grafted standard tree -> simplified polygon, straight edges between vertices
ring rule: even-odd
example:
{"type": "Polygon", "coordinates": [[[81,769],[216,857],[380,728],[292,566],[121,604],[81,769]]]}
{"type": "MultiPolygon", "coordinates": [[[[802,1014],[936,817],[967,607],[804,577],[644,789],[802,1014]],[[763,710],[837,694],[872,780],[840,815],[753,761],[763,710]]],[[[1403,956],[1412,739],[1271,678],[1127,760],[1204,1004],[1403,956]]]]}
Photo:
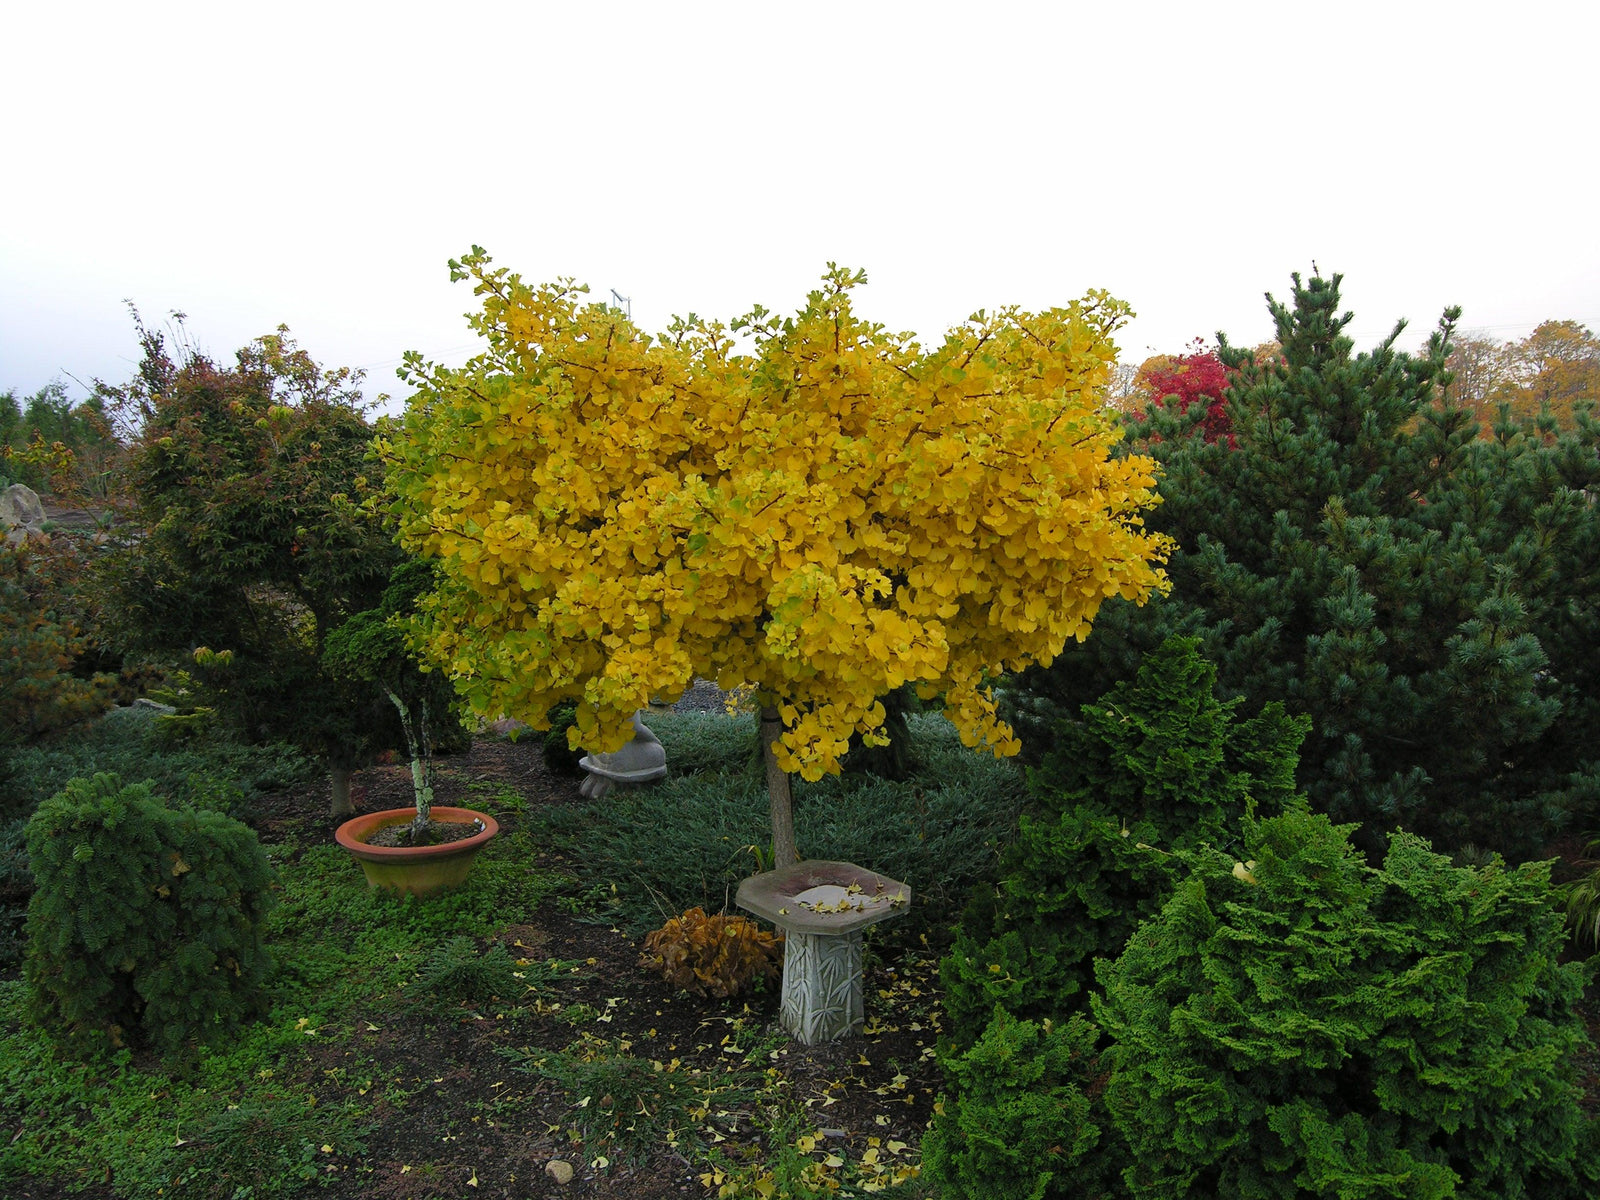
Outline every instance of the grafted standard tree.
{"type": "Polygon", "coordinates": [[[752,690],[765,712],[776,861],[795,860],[786,780],[836,771],[853,732],[880,743],[886,693],[909,682],[925,700],[939,696],[966,743],[1008,755],[1018,744],[996,713],[988,684],[999,672],[1053,659],[1068,639],[1084,637],[1106,596],[1141,602],[1162,585],[1167,542],[1142,528],[1154,482],[1149,458],[1110,455],[1120,431],[1095,403],[1115,355],[1111,334],[1128,309],[1103,293],[1036,315],[1011,309],[974,316],[931,351],[855,316],[849,295],[865,276],[832,267],[797,316],[779,321],[760,308],[728,326],[689,317],[654,339],[568,283],[530,287],[476,250],[451,271],[474,282],[483,307],[471,321],[488,346],[457,370],[407,358],[417,395],[379,437],[404,546],[439,561],[442,582],[417,622],[419,644],[454,679],[473,712],[548,727],[547,712],[563,699],[579,703],[573,744],[608,752],[627,740],[630,716],[653,698],[679,696],[697,676],[752,690]],[[737,353],[732,333],[749,334],[753,352],[737,353]]]}

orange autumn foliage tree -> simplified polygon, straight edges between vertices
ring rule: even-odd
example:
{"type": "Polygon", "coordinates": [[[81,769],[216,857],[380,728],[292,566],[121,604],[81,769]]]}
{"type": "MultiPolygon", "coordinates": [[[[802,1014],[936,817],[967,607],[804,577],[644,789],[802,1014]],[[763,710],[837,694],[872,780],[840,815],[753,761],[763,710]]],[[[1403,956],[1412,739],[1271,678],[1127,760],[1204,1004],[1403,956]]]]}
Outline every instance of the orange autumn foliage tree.
{"type": "Polygon", "coordinates": [[[426,658],[449,672],[474,713],[548,727],[549,708],[567,698],[580,704],[572,739],[592,751],[616,750],[629,736],[629,719],[653,697],[677,697],[699,676],[754,689],[758,703],[782,715],[777,765],[812,781],[836,769],[853,732],[879,740],[885,693],[907,682],[942,702],[966,744],[1014,754],[1018,743],[997,716],[987,684],[1000,672],[1051,661],[1068,638],[1084,638],[1102,600],[1114,595],[1141,601],[1164,586],[1165,539],[1144,530],[1140,515],[1155,503],[1151,459],[1110,454],[1120,432],[1094,400],[1116,356],[1111,337],[1128,308],[1102,293],[1045,313],[978,313],[931,351],[855,316],[850,293],[865,277],[832,267],[797,316],[779,321],[760,308],[729,326],[688,317],[654,339],[568,282],[530,287],[475,249],[451,273],[474,281],[483,308],[470,319],[487,348],[459,369],[406,360],[416,396],[378,438],[404,545],[441,563],[443,583],[417,625],[426,658]],[[751,337],[752,352],[737,350],[737,332],[751,337]]]}

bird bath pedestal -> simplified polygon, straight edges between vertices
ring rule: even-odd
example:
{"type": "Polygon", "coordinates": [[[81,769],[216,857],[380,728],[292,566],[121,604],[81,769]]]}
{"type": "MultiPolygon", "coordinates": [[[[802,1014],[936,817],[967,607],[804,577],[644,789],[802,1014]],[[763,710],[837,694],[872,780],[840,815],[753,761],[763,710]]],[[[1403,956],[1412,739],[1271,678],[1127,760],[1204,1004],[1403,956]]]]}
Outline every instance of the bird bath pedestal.
{"type": "Polygon", "coordinates": [[[861,929],[905,912],[911,897],[909,886],[847,862],[813,860],[749,877],[740,884],[736,898],[738,906],[773,923],[786,932],[780,1020],[784,1028],[801,1044],[817,1044],[860,1032],[864,1022],[861,929]]]}

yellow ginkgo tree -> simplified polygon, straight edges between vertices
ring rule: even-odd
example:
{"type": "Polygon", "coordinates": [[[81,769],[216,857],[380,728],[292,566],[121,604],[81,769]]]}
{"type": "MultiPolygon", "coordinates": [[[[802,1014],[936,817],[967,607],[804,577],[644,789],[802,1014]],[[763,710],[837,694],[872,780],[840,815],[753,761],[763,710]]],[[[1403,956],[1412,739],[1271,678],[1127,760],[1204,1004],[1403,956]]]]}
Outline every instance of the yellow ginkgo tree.
{"type": "Polygon", "coordinates": [[[418,391],[378,440],[404,545],[440,563],[442,584],[419,619],[416,636],[427,659],[450,674],[473,713],[548,727],[548,710],[566,698],[578,702],[575,746],[611,752],[629,738],[631,716],[654,698],[678,697],[698,677],[752,690],[763,711],[777,865],[796,860],[786,779],[836,771],[853,732],[880,743],[886,693],[906,683],[942,704],[967,745],[1010,755],[1019,746],[996,712],[988,685],[1000,672],[1051,661],[1069,637],[1082,639],[1107,596],[1141,601],[1164,586],[1165,539],[1145,530],[1140,516],[1155,503],[1151,460],[1111,454],[1119,429],[1096,401],[1116,355],[1111,334],[1129,310],[1103,293],[1037,315],[1011,309],[974,315],[931,351],[855,316],[850,293],[865,277],[832,266],[796,316],[779,320],[761,308],[727,326],[690,317],[652,338],[569,282],[531,287],[475,249],[451,273],[474,281],[482,308],[470,318],[487,346],[461,368],[446,368],[408,355],[406,376],[418,391]]]}

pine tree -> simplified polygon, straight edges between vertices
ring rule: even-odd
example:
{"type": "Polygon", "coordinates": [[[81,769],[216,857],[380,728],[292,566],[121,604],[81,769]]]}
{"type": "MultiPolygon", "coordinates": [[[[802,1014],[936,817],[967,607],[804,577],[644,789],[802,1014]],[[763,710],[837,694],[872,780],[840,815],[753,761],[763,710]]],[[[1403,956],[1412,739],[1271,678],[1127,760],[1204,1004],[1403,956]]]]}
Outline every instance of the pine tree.
{"type": "Polygon", "coordinates": [[[1340,277],[1295,278],[1291,304],[1269,301],[1282,353],[1262,364],[1221,338],[1220,355],[1232,372],[1227,408],[1235,443],[1204,438],[1198,411],[1182,417],[1157,408],[1133,427],[1129,443],[1162,462],[1161,503],[1150,524],[1175,539],[1171,596],[1137,613],[1115,601],[1103,609],[1092,638],[1025,685],[1069,709],[1132,672],[1141,657],[1174,631],[1201,637],[1224,692],[1258,705],[1275,700],[1313,720],[1300,754],[1299,783],[1316,805],[1341,819],[1367,822],[1363,844],[1375,849],[1383,831],[1403,825],[1453,847],[1474,840],[1511,852],[1535,851],[1559,813],[1561,776],[1582,766],[1560,722],[1593,667],[1574,662],[1578,639],[1593,628],[1594,604],[1578,585],[1594,578],[1595,512],[1582,491],[1595,486],[1594,439],[1573,435],[1564,450],[1526,440],[1512,450],[1476,442],[1474,420],[1447,400],[1445,363],[1458,310],[1449,309],[1419,355],[1394,349],[1403,322],[1371,352],[1355,353],[1339,305],[1340,277]]]}
{"type": "MultiPolygon", "coordinates": [[[[1559,705],[1559,713],[1536,743],[1500,766],[1526,795],[1542,787],[1546,804],[1566,810],[1578,831],[1600,829],[1600,762],[1592,734],[1600,722],[1600,503],[1600,426],[1586,401],[1572,415],[1573,428],[1557,431],[1551,417],[1515,418],[1503,410],[1489,437],[1474,442],[1467,464],[1453,476],[1454,487],[1441,498],[1440,517],[1477,529],[1478,542],[1517,583],[1517,595],[1527,611],[1527,624],[1548,660],[1538,679],[1544,694],[1559,705]]],[[[1492,710],[1485,713],[1486,721],[1500,717],[1492,710]]]]}

